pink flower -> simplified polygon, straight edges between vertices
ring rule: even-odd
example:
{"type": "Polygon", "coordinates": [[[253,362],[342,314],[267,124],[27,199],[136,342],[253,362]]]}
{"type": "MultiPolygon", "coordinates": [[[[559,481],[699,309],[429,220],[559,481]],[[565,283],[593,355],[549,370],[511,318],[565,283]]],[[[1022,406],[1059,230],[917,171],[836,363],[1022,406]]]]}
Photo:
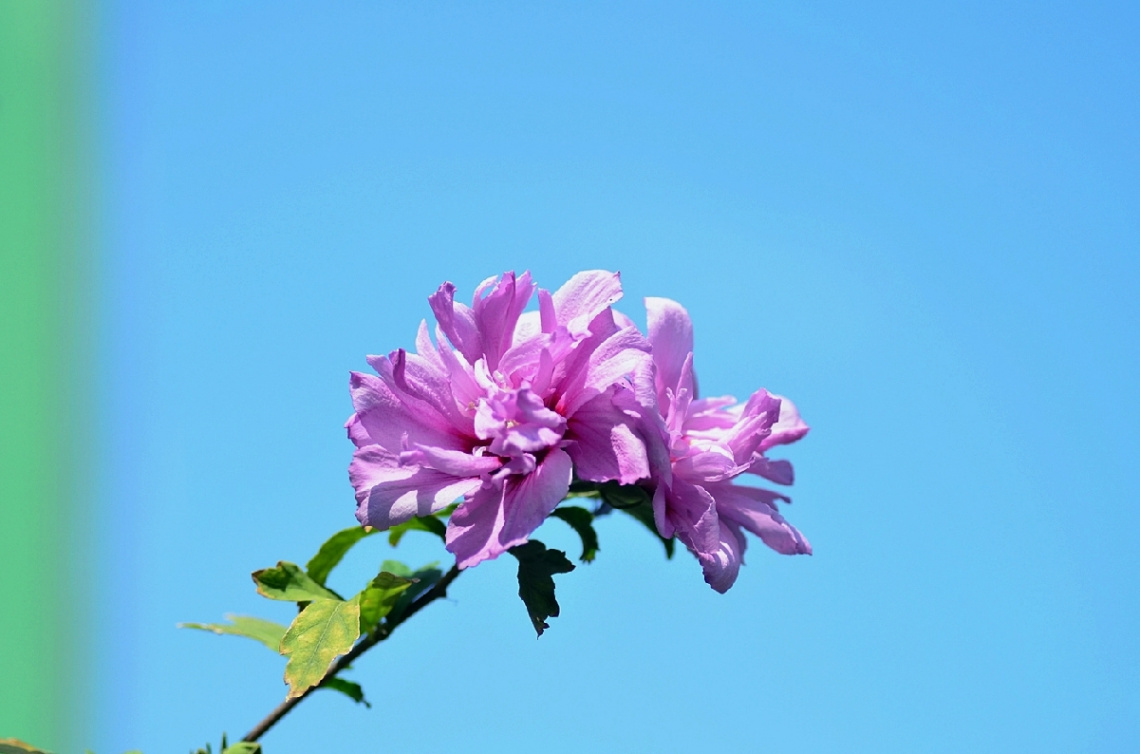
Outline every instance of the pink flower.
{"type": "Polygon", "coordinates": [[[771,548],[783,554],[811,554],[809,542],[777,511],[777,500],[790,501],[785,495],[769,490],[732,484],[734,479],[747,471],[782,485],[793,483],[792,466],[787,461],[767,459],[764,453],[775,445],[794,442],[809,431],[791,401],[760,389],[741,406],[731,397],[698,399],[694,372],[692,323],[684,307],[666,298],[647,298],[648,328],[655,368],[654,391],[660,414],[657,420],[658,438],[652,449],[656,486],[653,502],[656,526],[663,537],[676,536],[694,553],[702,565],[706,582],[719,592],[725,592],[736,581],[746,544],[742,528],[752,532],[771,548]]]}
{"type": "Polygon", "coordinates": [[[648,343],[633,325],[615,320],[611,305],[622,296],[618,273],[580,272],[554,294],[538,289],[539,312],[523,313],[536,288],[528,273],[490,278],[477,287],[471,308],[454,301],[455,286],[446,282],[428,299],[438,323],[434,345],[425,322],[421,324],[414,355],[400,349],[387,356],[367,357],[377,376],[352,372],[350,383],[355,412],[345,425],[356,449],[349,471],[358,502],[357,519],[364,525],[385,529],[414,517],[435,513],[462,497],[448,524],[446,542],[461,567],[471,566],[523,543],[566,495],[574,468],[582,479],[631,483],[651,475],[644,444],[634,431],[638,407],[627,398],[632,373],[648,374],[651,362],[648,343]]]}

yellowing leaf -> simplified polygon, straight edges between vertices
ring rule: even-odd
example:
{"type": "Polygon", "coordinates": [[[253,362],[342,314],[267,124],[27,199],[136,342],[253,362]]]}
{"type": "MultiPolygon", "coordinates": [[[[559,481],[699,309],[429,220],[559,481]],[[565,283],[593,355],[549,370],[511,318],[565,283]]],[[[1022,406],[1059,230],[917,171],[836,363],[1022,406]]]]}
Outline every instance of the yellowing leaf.
{"type": "Polygon", "coordinates": [[[248,616],[227,615],[232,624],[226,624],[179,623],[178,627],[209,631],[219,635],[235,635],[253,639],[260,642],[275,652],[280,652],[281,640],[286,630],[285,626],[270,621],[248,616]]]}
{"type": "Polygon", "coordinates": [[[346,601],[331,599],[315,599],[296,617],[281,641],[281,652],[289,658],[285,670],[285,680],[290,686],[288,697],[297,697],[321,681],[335,659],[351,650],[360,634],[360,605],[358,596],[346,601]]]}
{"type": "Polygon", "coordinates": [[[24,742],[14,738],[0,739],[0,754],[47,754],[47,753],[24,742]]]}

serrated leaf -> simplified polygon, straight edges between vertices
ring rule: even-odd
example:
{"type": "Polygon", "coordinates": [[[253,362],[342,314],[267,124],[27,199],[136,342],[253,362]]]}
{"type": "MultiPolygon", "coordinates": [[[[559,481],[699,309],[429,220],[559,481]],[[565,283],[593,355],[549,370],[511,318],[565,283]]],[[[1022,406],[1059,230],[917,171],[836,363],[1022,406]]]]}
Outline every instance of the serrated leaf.
{"type": "Polygon", "coordinates": [[[618,509],[629,515],[640,522],[662,542],[668,559],[673,558],[675,541],[673,538],[665,538],[661,536],[657,529],[655,521],[651,502],[643,502],[633,506],[618,509]]]}
{"type": "Polygon", "coordinates": [[[305,602],[321,599],[341,600],[338,595],[315,581],[297,565],[286,561],[280,561],[276,567],[256,571],[251,574],[256,585],[258,593],[270,599],[297,602],[305,602]]]}
{"type": "Polygon", "coordinates": [[[414,517],[403,523],[390,528],[388,537],[390,546],[397,546],[405,534],[410,531],[425,531],[436,535],[445,541],[446,533],[446,525],[438,518],[434,516],[414,517]]]}
{"type": "Polygon", "coordinates": [[[358,704],[363,704],[366,708],[371,708],[371,704],[366,700],[361,686],[354,682],[337,677],[333,677],[321,684],[321,688],[327,688],[341,693],[350,698],[358,704]]]}
{"type": "Polygon", "coordinates": [[[412,578],[399,576],[387,570],[382,570],[357,597],[360,605],[360,630],[362,634],[370,632],[392,610],[400,596],[413,582],[412,578]]]}
{"type": "Polygon", "coordinates": [[[285,680],[290,686],[288,697],[298,697],[321,680],[335,659],[351,650],[360,635],[360,605],[358,596],[346,601],[335,599],[315,599],[301,611],[286,632],[281,643],[281,652],[289,658],[285,670],[285,680]]]}
{"type": "Polygon", "coordinates": [[[538,637],[549,627],[545,620],[550,617],[557,617],[561,612],[555,596],[554,574],[567,573],[575,568],[562,551],[547,549],[543,543],[537,540],[531,540],[524,544],[512,548],[508,551],[519,560],[518,580],[519,584],[519,596],[523,601],[538,637]]]}
{"type": "Polygon", "coordinates": [[[255,742],[240,742],[225,748],[221,754],[260,754],[262,750],[260,744],[255,742]]]}
{"type": "Polygon", "coordinates": [[[362,539],[376,532],[360,526],[356,526],[337,532],[324,543],[306,566],[306,570],[309,576],[320,585],[324,586],[330,573],[352,547],[362,539]]]}
{"type": "Polygon", "coordinates": [[[599,546],[596,532],[592,525],[593,515],[587,509],[576,506],[563,506],[555,509],[551,515],[564,521],[572,527],[582,540],[583,551],[580,559],[584,562],[591,562],[595,559],[599,546]]]}
{"type": "Polygon", "coordinates": [[[265,645],[275,652],[279,652],[281,639],[287,629],[285,625],[249,616],[227,615],[226,617],[231,623],[225,624],[180,623],[177,627],[209,631],[219,635],[234,635],[253,639],[265,645]]]}
{"type": "Polygon", "coordinates": [[[42,750],[34,747],[20,740],[13,738],[0,739],[0,754],[48,754],[42,750]]]}

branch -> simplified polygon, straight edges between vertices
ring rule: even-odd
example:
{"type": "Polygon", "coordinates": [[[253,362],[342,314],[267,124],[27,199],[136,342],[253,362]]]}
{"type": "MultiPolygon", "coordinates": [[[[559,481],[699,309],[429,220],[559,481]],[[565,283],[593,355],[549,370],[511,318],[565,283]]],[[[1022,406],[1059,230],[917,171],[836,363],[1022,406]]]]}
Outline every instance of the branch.
{"type": "Polygon", "coordinates": [[[253,728],[241,741],[246,742],[255,742],[304,699],[374,646],[387,639],[397,627],[432,602],[446,596],[447,589],[460,573],[460,568],[456,564],[430,589],[412,603],[406,611],[390,622],[386,621],[350,651],[334,662],[319,683],[311,687],[299,696],[288,698],[284,701],[253,728]]]}

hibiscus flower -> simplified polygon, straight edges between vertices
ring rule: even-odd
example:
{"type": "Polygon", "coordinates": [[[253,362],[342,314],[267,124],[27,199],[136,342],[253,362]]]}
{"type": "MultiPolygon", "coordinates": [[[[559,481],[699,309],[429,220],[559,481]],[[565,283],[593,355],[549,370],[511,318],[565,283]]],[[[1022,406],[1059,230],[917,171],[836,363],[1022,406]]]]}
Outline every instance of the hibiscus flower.
{"type": "Polygon", "coordinates": [[[706,582],[719,592],[725,592],[736,580],[747,543],[741,529],[753,532],[768,546],[783,554],[811,554],[811,547],[805,537],[782,517],[776,501],[791,502],[787,496],[771,490],[735,484],[734,479],[747,472],[780,484],[792,484],[793,470],[789,461],[768,459],[764,453],[774,446],[797,441],[809,431],[791,401],[760,389],[741,406],[733,397],[698,398],[693,363],[693,331],[688,312],[677,302],[664,298],[647,298],[648,334],[655,368],[654,392],[659,412],[655,417],[656,432],[644,433],[657,439],[651,443],[655,486],[653,501],[655,522],[662,537],[676,536],[700,560],[706,582]]]}
{"type": "Polygon", "coordinates": [[[417,516],[432,515],[462,497],[447,526],[446,545],[462,568],[474,565],[525,542],[565,496],[575,470],[582,479],[631,483],[651,475],[644,444],[633,428],[638,413],[629,400],[631,375],[650,371],[649,342],[626,319],[616,319],[611,306],[622,294],[618,273],[593,271],[578,273],[554,294],[538,289],[538,312],[523,313],[536,289],[528,272],[487,279],[477,288],[471,307],[455,301],[455,286],[446,282],[428,299],[437,323],[434,344],[426,322],[421,323],[414,354],[399,349],[386,356],[367,357],[376,374],[351,373],[350,385],[354,411],[345,426],[356,449],[349,471],[361,524],[383,530],[417,516]]]}

